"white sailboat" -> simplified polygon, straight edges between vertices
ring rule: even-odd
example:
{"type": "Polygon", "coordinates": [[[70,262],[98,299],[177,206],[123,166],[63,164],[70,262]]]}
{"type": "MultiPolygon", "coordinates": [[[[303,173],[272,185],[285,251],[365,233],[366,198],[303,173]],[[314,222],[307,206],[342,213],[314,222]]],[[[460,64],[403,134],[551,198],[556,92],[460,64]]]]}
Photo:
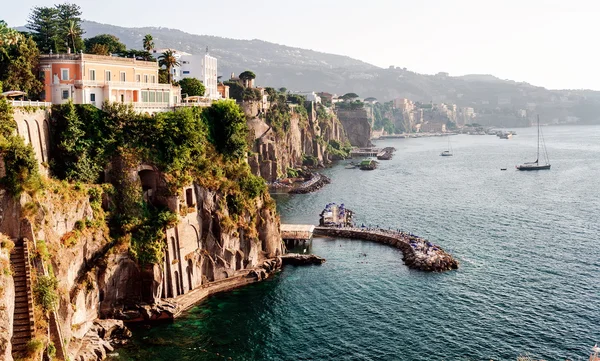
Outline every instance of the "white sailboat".
{"type": "Polygon", "coordinates": [[[537,156],[535,162],[527,162],[520,165],[516,166],[516,169],[522,171],[539,170],[550,169],[551,167],[548,157],[546,148],[545,143],[543,139],[543,135],[541,134],[540,127],[539,115],[538,114],[537,135],[537,156]],[[544,155],[544,159],[545,163],[540,163],[540,140],[541,138],[541,143],[543,147],[544,155]]]}
{"type": "Polygon", "coordinates": [[[448,136],[448,145],[447,150],[445,150],[439,155],[442,156],[453,156],[453,153],[452,148],[450,142],[450,136],[448,136]]]}

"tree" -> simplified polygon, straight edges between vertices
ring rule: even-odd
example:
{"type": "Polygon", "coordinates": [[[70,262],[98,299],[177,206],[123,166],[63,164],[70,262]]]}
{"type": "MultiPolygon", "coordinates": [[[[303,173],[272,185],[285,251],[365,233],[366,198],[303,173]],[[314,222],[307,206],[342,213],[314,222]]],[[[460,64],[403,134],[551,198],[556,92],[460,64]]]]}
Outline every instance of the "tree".
{"type": "Polygon", "coordinates": [[[122,57],[130,58],[134,58],[138,60],[149,61],[153,61],[157,60],[152,56],[152,54],[144,50],[140,50],[131,49],[124,51],[119,54],[122,57]]]}
{"type": "Polygon", "coordinates": [[[108,46],[103,44],[93,44],[92,48],[87,48],[86,53],[91,54],[108,56],[110,53],[108,46]]]}
{"type": "Polygon", "coordinates": [[[26,92],[31,98],[37,98],[43,89],[43,83],[37,79],[37,71],[39,64],[39,51],[36,44],[30,37],[26,38],[21,37],[19,41],[10,45],[4,45],[0,46],[0,80],[3,84],[4,90],[20,90],[26,92]]]}
{"type": "Polygon", "coordinates": [[[187,96],[203,96],[206,90],[204,84],[199,80],[195,78],[184,78],[177,83],[181,88],[182,94],[187,94],[187,96]]]}
{"type": "Polygon", "coordinates": [[[168,50],[164,52],[158,57],[159,62],[159,66],[164,67],[166,67],[165,68],[167,72],[167,81],[170,85],[172,82],[172,74],[171,69],[174,67],[180,66],[180,64],[176,57],[174,52],[170,50],[168,50]]]}
{"type": "Polygon", "coordinates": [[[58,19],[58,11],[56,7],[34,7],[29,17],[26,27],[32,31],[34,40],[42,53],[57,52],[58,19]]]}
{"type": "MultiPolygon", "coordinates": [[[[120,41],[118,37],[110,34],[101,34],[84,40],[86,52],[95,54],[99,53],[91,51],[94,46],[97,45],[103,46],[102,49],[106,49],[106,52],[111,54],[122,53],[126,52],[126,46],[120,41]]],[[[102,55],[109,55],[107,54],[99,54],[102,55]]],[[[97,46],[96,49],[100,49],[97,46]]]]}
{"type": "Polygon", "coordinates": [[[356,98],[360,98],[358,97],[360,96],[355,93],[347,93],[341,97],[343,98],[341,99],[348,100],[354,99],[356,98]]]}
{"type": "Polygon", "coordinates": [[[148,34],[144,36],[143,43],[143,49],[149,53],[154,48],[155,44],[154,44],[152,35],[148,34]]]}
{"type": "Polygon", "coordinates": [[[79,49],[83,49],[83,43],[82,36],[84,32],[81,27],[82,20],[81,17],[82,13],[79,5],[74,4],[64,3],[55,6],[57,11],[57,25],[58,29],[57,36],[57,47],[59,51],[66,51],[66,47],[71,47],[75,53],[79,49]]]}
{"type": "Polygon", "coordinates": [[[250,83],[250,81],[255,79],[256,77],[255,73],[251,71],[247,70],[246,70],[239,75],[239,79],[243,82],[243,86],[246,87],[248,87],[250,83]]]}
{"type": "Polygon", "coordinates": [[[246,136],[248,130],[245,115],[241,108],[232,100],[222,100],[214,103],[203,111],[202,115],[209,129],[209,139],[213,144],[218,152],[230,159],[240,159],[244,157],[247,149],[246,136]]]}

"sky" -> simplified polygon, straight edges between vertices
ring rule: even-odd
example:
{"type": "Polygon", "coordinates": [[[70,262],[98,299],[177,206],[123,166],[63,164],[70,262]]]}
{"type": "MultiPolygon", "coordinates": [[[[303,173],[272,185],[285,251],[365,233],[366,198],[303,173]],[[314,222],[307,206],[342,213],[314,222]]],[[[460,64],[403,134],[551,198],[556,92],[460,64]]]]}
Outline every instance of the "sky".
{"type": "MultiPolygon", "coordinates": [[[[158,26],[178,29],[194,34],[211,35],[240,39],[258,39],[285,45],[350,56],[381,67],[398,66],[421,73],[431,74],[446,72],[453,76],[468,74],[491,74],[503,79],[523,81],[553,89],[589,89],[600,90],[600,42],[597,37],[600,33],[600,1],[594,0],[371,0],[306,0],[302,1],[276,0],[181,0],[170,2],[150,0],[82,0],[74,2],[81,6],[84,19],[126,27],[158,26]]],[[[32,6],[52,6],[61,0],[21,0],[2,7],[0,15],[10,26],[24,25],[32,6]]]]}

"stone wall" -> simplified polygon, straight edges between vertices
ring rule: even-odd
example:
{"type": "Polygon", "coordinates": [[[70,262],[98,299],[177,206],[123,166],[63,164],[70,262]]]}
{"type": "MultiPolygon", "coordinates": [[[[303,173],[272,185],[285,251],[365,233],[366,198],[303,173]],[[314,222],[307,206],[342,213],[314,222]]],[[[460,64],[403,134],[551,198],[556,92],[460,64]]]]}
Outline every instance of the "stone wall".
{"type": "Polygon", "coordinates": [[[49,110],[42,108],[37,108],[34,110],[18,107],[14,107],[14,116],[17,126],[17,133],[25,139],[26,144],[31,144],[33,148],[40,166],[40,170],[43,174],[47,174],[47,166],[42,166],[42,164],[47,164],[49,160],[49,148],[50,144],[49,131],[49,124],[48,120],[49,116],[49,110]]]}

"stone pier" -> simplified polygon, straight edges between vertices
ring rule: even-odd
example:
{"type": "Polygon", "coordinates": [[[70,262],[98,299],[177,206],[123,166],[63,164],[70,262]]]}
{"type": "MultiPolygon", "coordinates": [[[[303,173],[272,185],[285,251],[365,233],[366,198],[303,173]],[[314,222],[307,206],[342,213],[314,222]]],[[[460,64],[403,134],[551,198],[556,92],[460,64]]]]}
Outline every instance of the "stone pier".
{"type": "Polygon", "coordinates": [[[323,236],[365,240],[386,244],[402,250],[404,262],[409,268],[432,272],[442,272],[457,269],[460,263],[440,247],[420,237],[405,232],[401,232],[379,229],[373,229],[350,227],[315,227],[314,234],[323,236]]]}

